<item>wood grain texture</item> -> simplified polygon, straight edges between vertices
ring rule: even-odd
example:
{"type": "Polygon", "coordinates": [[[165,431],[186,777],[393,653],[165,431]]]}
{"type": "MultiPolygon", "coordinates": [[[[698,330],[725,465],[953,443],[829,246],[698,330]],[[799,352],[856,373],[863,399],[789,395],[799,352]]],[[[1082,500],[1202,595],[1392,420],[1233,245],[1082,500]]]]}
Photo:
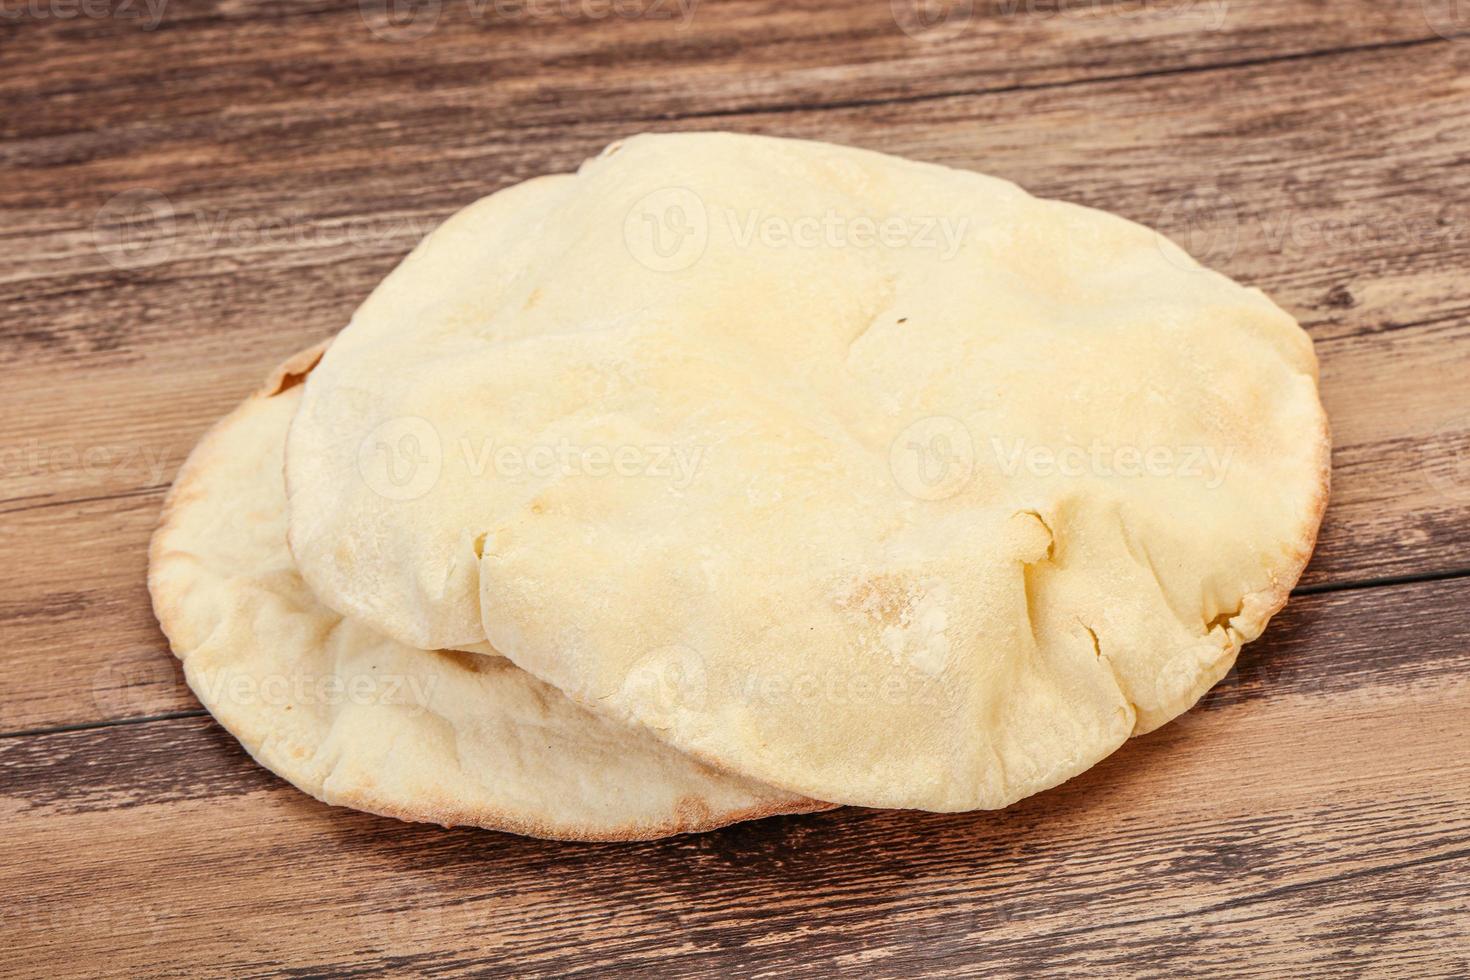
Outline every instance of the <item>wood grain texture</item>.
{"type": "MultiPolygon", "coordinates": [[[[1470,44],[1446,43],[1023,92],[725,119],[730,128],[833,139],[995,172],[1046,194],[1098,205],[1163,228],[1229,273],[1267,290],[1300,318],[1317,340],[1336,449],[1332,504],[1306,584],[1313,587],[1470,569],[1470,308],[1462,286],[1470,255],[1470,44]]],[[[254,170],[208,165],[213,190],[190,190],[196,173],[157,172],[176,213],[171,236],[122,270],[111,266],[86,225],[36,234],[45,257],[0,286],[12,370],[0,398],[9,425],[0,488],[4,554],[110,555],[79,574],[72,561],[31,562],[0,603],[0,628],[14,653],[0,663],[0,681],[11,693],[0,706],[0,731],[192,710],[142,599],[143,547],[168,481],[204,428],[256,385],[269,364],[333,331],[420,234],[457,206],[517,175],[568,169],[624,132],[616,123],[595,121],[482,142],[473,183],[443,141],[464,138],[456,127],[428,132],[417,156],[439,164],[392,164],[384,135],[383,164],[350,186],[308,166],[284,201],[251,186],[254,170]],[[421,192],[443,197],[421,212],[421,192]]],[[[324,144],[311,150],[323,167],[335,152],[324,144]]]]}
{"type": "Polygon", "coordinates": [[[1470,38],[1470,17],[1451,0],[977,0],[946,27],[916,31],[910,0],[701,0],[628,0],[616,16],[596,0],[429,0],[410,23],[387,24],[375,0],[168,0],[152,31],[122,15],[124,0],[98,0],[104,15],[52,16],[56,1],[3,5],[0,71],[0,372],[0,805],[9,831],[0,843],[0,974],[340,972],[970,975],[1129,974],[1460,976],[1470,975],[1470,721],[1470,300],[1470,38]],[[1301,319],[1316,341],[1335,439],[1334,496],[1304,591],[1200,708],[1069,784],[1001,813],[951,816],[854,811],[765,821],[702,837],[619,847],[551,845],[494,834],[408,826],[318,805],[262,771],[198,708],[154,624],[144,587],[145,545],[168,482],[194,441],[280,358],[330,333],[423,233],[468,201],[527,176],[566,169],[632,131],[724,128],[846,142],[1007,176],[1037,193],[1103,207],[1163,229],[1214,267],[1264,289],[1301,319]]]}
{"type": "Polygon", "coordinates": [[[1072,970],[1177,976],[1183,964],[1201,972],[1267,977],[1294,970],[1351,975],[1451,976],[1470,967],[1470,719],[1463,710],[1470,687],[1470,582],[1450,581],[1304,597],[1191,716],[1130,744],[1084,777],[1002,812],[950,816],[853,810],[763,821],[704,836],[637,845],[566,845],[404,824],[318,805],[258,768],[208,719],[183,719],[0,741],[0,790],[9,829],[0,844],[9,962],[77,969],[105,955],[119,971],[200,965],[237,975],[294,966],[321,972],[368,968],[544,976],[645,970],[664,975],[848,970],[867,976],[1018,974],[1072,970]]]}
{"type": "MultiPolygon", "coordinates": [[[[623,0],[615,7],[600,0],[439,0],[407,6],[395,27],[375,0],[304,0],[300,2],[166,1],[153,32],[119,18],[22,18],[9,25],[30,70],[0,80],[0,98],[35,100],[35,109],[5,119],[6,155],[19,162],[93,163],[141,151],[175,156],[182,145],[212,154],[240,154],[249,147],[218,137],[253,133],[274,122],[270,148],[300,150],[327,124],[335,134],[364,133],[375,124],[428,132],[454,117],[472,112],[485,129],[617,120],[621,127],[673,117],[714,117],[750,111],[922,98],[943,93],[1003,90],[1283,58],[1345,48],[1408,44],[1441,36],[1419,5],[1350,0],[1282,4],[1266,0],[974,0],[926,29],[919,3],[840,0],[623,0]]],[[[466,147],[477,143],[477,130],[461,132],[466,147]]]]}

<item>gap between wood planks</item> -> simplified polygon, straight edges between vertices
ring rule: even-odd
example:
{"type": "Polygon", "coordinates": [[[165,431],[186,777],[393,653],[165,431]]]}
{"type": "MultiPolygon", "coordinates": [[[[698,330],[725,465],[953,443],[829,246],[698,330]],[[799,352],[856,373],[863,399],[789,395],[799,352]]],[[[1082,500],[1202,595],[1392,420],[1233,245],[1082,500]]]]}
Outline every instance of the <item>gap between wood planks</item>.
{"type": "MultiPolygon", "coordinates": [[[[200,708],[130,717],[118,718],[0,732],[0,740],[55,735],[190,719],[208,716],[207,710],[200,708]]],[[[1292,598],[1369,589],[1388,589],[1406,586],[1470,578],[1470,566],[1450,570],[1307,586],[1292,590],[1292,598]]]]}
{"type": "MultiPolygon", "coordinates": [[[[1349,46],[1204,65],[1157,69],[1102,77],[976,89],[968,92],[949,92],[920,95],[769,107],[755,107],[706,113],[666,114],[654,118],[677,119],[750,116],[765,113],[835,110],[843,108],[927,102],[1018,91],[1081,88],[1088,85],[1107,84],[1134,79],[1187,75],[1253,66],[1319,60],[1340,54],[1346,57],[1384,50],[1409,49],[1439,43],[1444,38],[1435,37],[1349,46]]],[[[1470,568],[1454,568],[1433,572],[1362,578],[1303,586],[1293,593],[1299,596],[1455,579],[1470,575],[1470,568]]],[[[23,496],[0,502],[0,515],[93,502],[159,496],[167,489],[166,483],[105,494],[69,499],[36,501],[23,496]]],[[[69,732],[203,716],[203,710],[192,710],[0,732],[0,737],[18,737],[69,732]]],[[[1407,323],[1381,323],[1363,333],[1386,333],[1459,318],[1438,317],[1407,323]]]]}
{"type": "MultiPolygon", "coordinates": [[[[45,500],[28,503],[22,502],[35,498],[34,494],[0,500],[0,515],[10,515],[85,504],[165,494],[171,485],[171,481],[102,494],[45,500]]],[[[1306,595],[1376,586],[1404,584],[1446,578],[1455,578],[1470,574],[1470,567],[1418,574],[1357,579],[1304,586],[1294,590],[1292,595],[1306,595]]],[[[1406,322],[1383,322],[1331,339],[1337,341],[1372,335],[1376,336],[1417,329],[1441,323],[1457,321],[1462,317],[1457,315],[1436,317],[1406,322]]],[[[0,732],[0,738],[7,733],[0,732]]]]}
{"type": "Polygon", "coordinates": [[[1427,37],[1338,47],[1198,65],[1186,65],[1110,75],[1103,75],[1046,82],[1028,83],[900,96],[807,103],[786,103],[687,113],[672,112],[640,117],[626,117],[625,122],[655,122],[738,117],[748,115],[834,110],[926,103],[958,98],[979,97],[1010,93],[1080,88],[1096,84],[1111,84],[1132,80],[1206,73],[1332,57],[1450,43],[1452,39],[1434,35],[1427,37]]]}
{"type": "Polygon", "coordinates": [[[1245,908],[1281,897],[1362,878],[1369,877],[1470,857],[1470,848],[1432,854],[1384,865],[1371,866],[1281,886],[1261,892],[1237,897],[1206,907],[1109,923],[1100,930],[1098,926],[1091,925],[1050,933],[1053,938],[1061,939],[1069,936],[1094,935],[1100,931],[1126,930],[1144,925],[1188,919],[1192,920],[1215,913],[1245,908]]]}
{"type": "MultiPolygon", "coordinates": [[[[703,111],[675,111],[609,117],[614,121],[631,123],[730,118],[752,115],[902,105],[1020,92],[1066,89],[1138,79],[1183,75],[1317,59],[1332,56],[1400,49],[1453,42],[1459,39],[1437,34],[1426,23],[1424,36],[1359,44],[1348,44],[1261,57],[1229,60],[1031,83],[1021,82],[1013,84],[891,96],[842,100],[760,104],[703,111]]],[[[225,18],[206,17],[166,24],[170,31],[229,19],[225,18]]],[[[61,129],[27,137],[23,139],[64,137],[86,131],[82,129],[61,129]]],[[[317,18],[338,14],[336,9],[321,9],[290,15],[317,18]]],[[[506,132],[520,132],[546,128],[543,123],[523,126],[508,125],[506,132]]],[[[52,96],[74,94],[65,89],[51,91],[52,96]]],[[[1055,67],[1074,67],[1063,63],[1055,67]]]]}
{"type": "MultiPolygon", "coordinates": [[[[1257,66],[1314,60],[1341,55],[1347,56],[1390,50],[1410,49],[1430,45],[1455,43],[1455,39],[1435,35],[1429,37],[1332,48],[1201,65],[1154,69],[1114,75],[959,91],[817,103],[793,103],[696,113],[669,113],[643,118],[672,121],[705,118],[726,118],[807,111],[833,111],[852,108],[924,103],[1013,92],[1080,88],[1146,78],[1201,74],[1257,66]]],[[[0,515],[10,515],[44,509],[145,496],[166,491],[168,484],[159,484],[92,496],[23,502],[37,495],[0,499],[0,515]]],[[[1458,316],[1441,316],[1409,322],[1382,322],[1332,340],[1342,340],[1360,336],[1386,334],[1458,320],[1458,316]]],[[[1308,587],[1316,591],[1358,587],[1358,581],[1308,587]]],[[[542,126],[512,127],[508,131],[531,131],[542,126]]]]}
{"type": "MultiPolygon", "coordinates": [[[[1422,37],[1325,48],[1242,59],[1214,61],[1205,64],[1176,66],[1058,80],[890,96],[813,102],[781,102],[699,112],[670,112],[612,117],[618,123],[673,122],[706,119],[731,119],[770,114],[833,111],[894,105],[912,105],[1023,92],[1076,89],[1136,80],[1193,75],[1380,52],[1456,43],[1461,39],[1431,33],[1422,37]]],[[[522,126],[511,124],[504,127],[505,133],[526,133],[566,127],[539,123],[522,126]]],[[[82,130],[65,130],[46,134],[46,138],[71,135],[82,130]]],[[[46,276],[23,276],[18,281],[42,278],[46,276]]]]}

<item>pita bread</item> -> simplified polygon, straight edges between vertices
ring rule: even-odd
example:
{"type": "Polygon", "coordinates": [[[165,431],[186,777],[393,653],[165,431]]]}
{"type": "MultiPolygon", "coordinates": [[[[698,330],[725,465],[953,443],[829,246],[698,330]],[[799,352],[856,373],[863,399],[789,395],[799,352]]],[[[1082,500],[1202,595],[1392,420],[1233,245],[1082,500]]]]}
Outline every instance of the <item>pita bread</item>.
{"type": "Polygon", "coordinates": [[[320,352],[308,352],[281,368],[271,382],[206,436],[179,474],[152,545],[149,582],[157,615],[199,699],[260,763],[322,801],[410,820],[472,825],[549,838],[603,840],[643,839],[710,829],[744,819],[825,807],[704,767],[642,732],[590,713],[499,657],[408,649],[316,603],[295,569],[285,544],[285,496],[281,470],[285,432],[302,390],[295,384],[320,352]]]}
{"type": "Polygon", "coordinates": [[[1003,180],[831,145],[711,133],[634,137],[587,163],[576,175],[503,192],[469,208],[436,232],[366,302],[310,380],[287,447],[292,544],[308,579],[326,600],[417,646],[488,641],[531,674],[714,765],[811,797],[861,805],[949,810],[1001,806],[1066,779],[1194,704],[1283,603],[1309,557],[1326,498],[1329,444],[1310,338],[1264,295],[1203,268],[1157,233],[1104,212],[1032,197],[1003,180]]]}

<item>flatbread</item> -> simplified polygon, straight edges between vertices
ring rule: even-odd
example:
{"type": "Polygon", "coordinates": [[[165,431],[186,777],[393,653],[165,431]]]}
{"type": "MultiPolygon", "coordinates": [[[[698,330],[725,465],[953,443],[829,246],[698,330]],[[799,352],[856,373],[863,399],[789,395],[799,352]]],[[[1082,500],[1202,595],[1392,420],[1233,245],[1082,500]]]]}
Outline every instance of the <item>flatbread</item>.
{"type": "Polygon", "coordinates": [[[209,433],[184,464],[151,547],[149,585],[158,618],[199,699],[260,763],[319,800],[404,819],[477,826],[557,839],[628,840],[707,830],[741,820],[826,807],[737,777],[718,774],[642,732],[591,713],[497,656],[409,649],[329,610],[315,600],[296,571],[286,545],[286,503],[281,468],[285,433],[302,391],[297,382],[320,354],[312,350],[281,367],[268,384],[209,433]]]}
{"type": "Polygon", "coordinates": [[[1329,443],[1310,338],[1264,295],[1203,268],[1156,232],[1103,212],[1033,197],[1003,180],[826,144],[711,133],[633,137],[568,175],[492,195],[437,230],[365,303],[309,382],[287,449],[292,545],[311,584],[325,600],[416,646],[488,641],[520,666],[602,712],[645,726],[683,751],[792,792],[843,803],[950,810],[1001,806],[1066,779],[1194,704],[1284,602],[1312,550],[1327,494],[1329,443]]]}

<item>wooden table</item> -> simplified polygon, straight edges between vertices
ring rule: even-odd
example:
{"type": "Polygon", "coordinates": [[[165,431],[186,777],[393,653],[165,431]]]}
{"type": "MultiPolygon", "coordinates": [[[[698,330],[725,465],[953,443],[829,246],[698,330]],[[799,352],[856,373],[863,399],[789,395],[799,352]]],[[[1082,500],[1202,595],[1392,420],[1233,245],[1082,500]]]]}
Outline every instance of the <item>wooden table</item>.
{"type": "Polygon", "coordinates": [[[1016,974],[1468,975],[1470,967],[1470,139],[1470,8],[1453,0],[982,0],[927,12],[905,0],[683,0],[422,0],[390,21],[385,0],[8,0],[0,9],[0,200],[3,212],[0,482],[0,889],[0,973],[252,974],[281,972],[608,973],[1016,974]],[[1066,785],[1001,812],[948,816],[849,809],[641,845],[567,845],[395,822],[320,805],[261,770],[198,708],[154,624],[144,587],[145,545],[172,474],[195,439],[279,358],[330,333],[426,229],[469,200],[531,175],[569,169],[616,136],[706,127],[827,139],[1000,174],[1039,193],[1097,205],[1163,228],[1211,264],[1276,296],[1315,337],[1336,444],[1333,498],[1316,557],[1290,607],[1196,710],[1066,785]]]}

